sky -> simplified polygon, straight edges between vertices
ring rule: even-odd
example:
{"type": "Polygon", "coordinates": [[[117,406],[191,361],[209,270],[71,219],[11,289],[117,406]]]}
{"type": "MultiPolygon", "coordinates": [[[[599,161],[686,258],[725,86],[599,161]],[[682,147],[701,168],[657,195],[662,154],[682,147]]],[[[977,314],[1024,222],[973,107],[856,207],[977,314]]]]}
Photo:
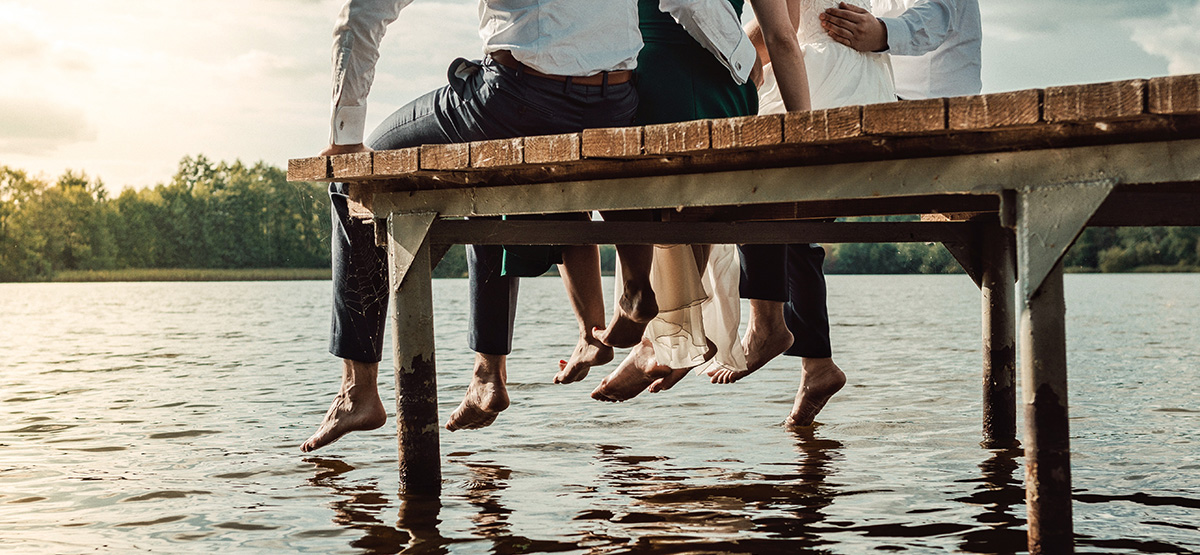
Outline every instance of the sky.
{"type": "MultiPolygon", "coordinates": [[[[70,168],[102,179],[112,193],[169,181],[182,157],[202,154],[213,160],[256,162],[285,166],[287,159],[315,155],[329,140],[331,30],[343,0],[0,0],[0,164],[52,179],[70,168]]],[[[984,92],[1200,72],[1200,0],[982,0],[984,92]]],[[[369,103],[368,130],[404,103],[445,83],[446,66],[456,57],[479,58],[477,0],[416,0],[388,30],[369,103]]]]}

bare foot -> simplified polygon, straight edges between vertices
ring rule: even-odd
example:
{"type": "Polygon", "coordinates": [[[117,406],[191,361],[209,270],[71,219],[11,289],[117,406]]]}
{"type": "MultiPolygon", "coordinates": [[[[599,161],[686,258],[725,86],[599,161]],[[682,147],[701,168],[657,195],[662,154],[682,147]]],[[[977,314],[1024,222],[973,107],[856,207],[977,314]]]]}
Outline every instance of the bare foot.
{"type": "Polygon", "coordinates": [[[595,337],[603,343],[612,347],[625,348],[637,345],[648,324],[658,313],[658,309],[655,296],[652,290],[648,286],[637,288],[627,282],[625,291],[621,298],[611,321],[606,328],[593,330],[595,337]]]}
{"type": "Polygon", "coordinates": [[[727,384],[733,383],[747,376],[766,365],[769,361],[778,356],[791,347],[794,339],[783,318],[783,303],[751,299],[751,313],[747,330],[741,341],[741,345],[747,361],[747,368],[743,370],[733,370],[721,368],[715,368],[706,372],[712,383],[727,384]]]}
{"type": "Polygon", "coordinates": [[[310,452],[336,441],[349,432],[378,429],[386,423],[387,417],[385,408],[376,390],[369,394],[359,394],[352,388],[340,392],[334,400],[317,431],[300,447],[303,452],[310,452]]]}
{"type": "Polygon", "coordinates": [[[504,358],[493,355],[477,355],[474,375],[462,402],[450,417],[445,426],[448,431],[455,431],[461,429],[477,429],[485,427],[493,423],[500,412],[508,408],[510,401],[506,388],[506,371],[504,365],[504,358]]]}
{"type": "Polygon", "coordinates": [[[611,402],[619,402],[631,399],[639,394],[653,383],[672,374],[671,368],[656,363],[653,346],[648,339],[642,339],[638,346],[632,350],[619,367],[603,379],[601,383],[591,394],[593,399],[611,402]]]}
{"type": "MultiPolygon", "coordinates": [[[[671,368],[668,375],[653,382],[649,387],[650,393],[656,393],[668,390],[688,375],[695,366],[691,367],[678,369],[671,368]]],[[[710,339],[706,338],[707,342],[705,355],[701,364],[710,360],[715,356],[717,349],[716,344],[710,339]]]]}
{"type": "Polygon", "coordinates": [[[587,376],[591,367],[606,364],[612,360],[614,355],[613,348],[597,340],[589,330],[581,336],[569,361],[560,359],[560,370],[555,376],[553,382],[557,384],[568,384],[582,380],[587,376]]]}
{"type": "Polygon", "coordinates": [[[802,427],[812,425],[815,417],[825,405],[829,399],[843,387],[846,381],[845,375],[831,358],[822,358],[816,359],[802,358],[803,371],[801,381],[791,414],[787,417],[786,424],[790,427],[802,427]]]}

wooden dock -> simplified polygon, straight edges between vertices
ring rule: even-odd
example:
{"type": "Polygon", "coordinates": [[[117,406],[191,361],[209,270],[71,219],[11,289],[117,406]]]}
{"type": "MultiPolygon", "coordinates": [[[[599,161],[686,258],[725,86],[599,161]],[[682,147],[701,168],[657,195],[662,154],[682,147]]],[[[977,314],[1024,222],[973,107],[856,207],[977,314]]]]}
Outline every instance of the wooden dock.
{"type": "Polygon", "coordinates": [[[389,246],[401,485],[408,492],[431,492],[441,488],[430,270],[451,244],[938,242],[946,246],[981,289],[983,317],[983,446],[1006,447],[1016,445],[1016,367],[1020,363],[1030,553],[1070,553],[1073,547],[1062,256],[1086,226],[1200,225],[1200,74],[958,97],[639,127],[586,130],[580,133],[442,145],[289,161],[289,180],[350,182],[353,212],[375,221],[378,241],[389,246]],[[461,217],[629,209],[660,210],[663,221],[630,223],[465,220],[461,217]],[[919,222],[828,222],[829,217],[921,214],[919,222]],[[1019,319],[1012,309],[1015,294],[1022,301],[1019,319]]]}

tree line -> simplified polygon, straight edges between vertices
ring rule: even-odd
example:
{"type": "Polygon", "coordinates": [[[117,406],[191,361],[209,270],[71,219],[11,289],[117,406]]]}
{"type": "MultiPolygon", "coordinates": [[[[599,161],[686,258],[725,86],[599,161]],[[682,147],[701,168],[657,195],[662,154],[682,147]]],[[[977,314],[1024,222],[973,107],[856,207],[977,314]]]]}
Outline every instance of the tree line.
{"type": "MultiPolygon", "coordinates": [[[[287,182],[285,171],[265,163],[213,162],[201,155],[182,159],[171,181],[142,189],[125,188],[113,198],[100,180],[69,170],[52,183],[17,169],[0,166],[0,281],[33,281],[50,279],[60,271],[166,268],[207,269],[328,268],[330,217],[325,184],[287,182]]],[[[1157,227],[1153,228],[1088,228],[1067,255],[1063,264],[1078,271],[1200,271],[1200,227],[1157,227]]],[[[826,272],[833,274],[961,273],[952,256],[938,244],[907,243],[903,244],[827,244],[826,272]]],[[[467,274],[464,247],[454,246],[434,271],[435,277],[462,277],[467,274]]],[[[611,246],[602,247],[602,267],[611,272],[615,256],[611,246]]]]}
{"type": "Polygon", "coordinates": [[[328,266],[330,217],[327,196],[321,183],[289,183],[283,170],[266,164],[215,163],[202,156],[184,157],[170,182],[141,189],[126,188],[112,198],[101,181],[70,170],[51,183],[16,169],[0,166],[0,281],[27,281],[48,279],[63,270],[106,270],[136,268],[307,268],[328,266]]]}

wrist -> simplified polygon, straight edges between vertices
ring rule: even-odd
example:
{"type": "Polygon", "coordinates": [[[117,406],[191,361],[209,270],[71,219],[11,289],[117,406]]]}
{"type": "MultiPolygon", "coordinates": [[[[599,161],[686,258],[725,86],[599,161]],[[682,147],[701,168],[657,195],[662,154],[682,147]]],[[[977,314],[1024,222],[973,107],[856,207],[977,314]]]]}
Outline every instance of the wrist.
{"type": "Polygon", "coordinates": [[[889,34],[888,31],[888,27],[881,18],[876,17],[875,20],[880,30],[880,37],[879,41],[875,46],[877,47],[872,50],[874,52],[885,52],[889,50],[888,41],[889,34]]]}

